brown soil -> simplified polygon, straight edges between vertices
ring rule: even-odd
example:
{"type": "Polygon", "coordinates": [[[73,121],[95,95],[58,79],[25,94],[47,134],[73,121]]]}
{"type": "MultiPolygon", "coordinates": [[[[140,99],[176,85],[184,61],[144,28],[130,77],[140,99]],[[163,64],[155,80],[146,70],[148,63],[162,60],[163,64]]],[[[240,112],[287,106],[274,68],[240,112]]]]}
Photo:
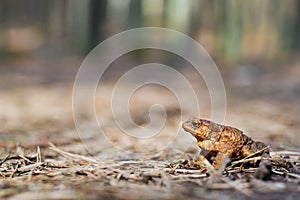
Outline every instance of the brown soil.
{"type": "MultiPolygon", "coordinates": [[[[286,199],[297,199],[300,194],[300,151],[299,140],[300,120],[299,116],[300,82],[297,78],[297,67],[286,70],[262,74],[249,85],[239,84],[239,80],[232,79],[233,71],[224,73],[228,104],[225,123],[243,130],[251,137],[257,140],[261,140],[270,145],[272,171],[266,181],[255,175],[256,167],[249,167],[247,163],[262,159],[254,155],[244,160],[229,164],[223,171],[214,171],[208,164],[206,172],[189,163],[196,160],[199,150],[194,139],[180,128],[181,122],[189,117],[190,113],[180,108],[172,94],[165,89],[157,86],[141,89],[134,97],[130,106],[131,116],[136,124],[145,125],[149,123],[148,108],[159,101],[164,105],[168,118],[166,123],[160,134],[147,139],[138,139],[128,136],[117,127],[111,113],[110,99],[114,84],[109,82],[103,83],[96,95],[96,113],[102,126],[102,133],[97,125],[93,123],[93,116],[85,112],[90,104],[83,95],[79,122],[75,125],[81,132],[76,131],[72,113],[72,83],[68,82],[45,84],[36,83],[20,84],[23,80],[16,80],[16,85],[4,86],[10,75],[15,78],[15,74],[4,73],[3,86],[0,92],[0,198],[15,199],[50,199],[54,198],[79,199],[83,198],[132,199],[286,199]],[[276,83],[271,81],[276,79],[276,83]]],[[[208,101],[201,101],[201,115],[210,118],[210,106],[208,101]]],[[[195,84],[196,89],[206,95],[205,86],[195,84]]],[[[196,78],[186,70],[185,73],[192,80],[196,78]]],[[[127,119],[120,115],[118,120],[125,123],[127,119]]],[[[154,117],[160,116],[160,111],[154,111],[154,117]]],[[[127,125],[127,130],[135,130],[133,126],[127,125]]],[[[200,95],[203,100],[207,98],[200,95]]]]}

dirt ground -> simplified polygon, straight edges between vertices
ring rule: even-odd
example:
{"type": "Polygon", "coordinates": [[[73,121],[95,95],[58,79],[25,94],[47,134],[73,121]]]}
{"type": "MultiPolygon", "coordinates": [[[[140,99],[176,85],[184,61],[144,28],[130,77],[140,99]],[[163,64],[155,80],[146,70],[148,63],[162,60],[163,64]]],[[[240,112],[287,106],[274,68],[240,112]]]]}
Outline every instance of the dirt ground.
{"type": "MultiPolygon", "coordinates": [[[[251,137],[270,145],[271,151],[272,172],[270,180],[261,180],[254,177],[255,168],[232,167],[222,172],[211,170],[204,172],[188,166],[189,162],[196,160],[199,150],[193,137],[186,133],[180,128],[182,121],[190,118],[190,112],[180,108],[174,96],[164,88],[156,86],[147,86],[141,89],[134,95],[129,108],[133,121],[139,125],[145,125],[149,123],[148,109],[155,103],[163,104],[168,117],[165,125],[159,134],[147,139],[136,139],[127,135],[117,127],[111,111],[110,104],[114,83],[107,81],[101,83],[101,87],[96,93],[96,115],[100,120],[102,127],[102,133],[97,124],[93,123],[95,117],[86,112],[90,103],[83,94],[79,123],[75,125],[72,110],[72,91],[76,69],[67,67],[61,68],[65,63],[78,65],[80,60],[73,59],[58,63],[54,63],[57,67],[50,70],[46,67],[42,70],[38,67],[29,69],[16,66],[11,69],[1,68],[0,109],[0,199],[53,199],[57,198],[72,199],[98,198],[117,199],[285,199],[298,199],[300,192],[300,148],[299,144],[300,116],[300,68],[298,62],[287,67],[274,69],[243,66],[237,69],[230,69],[222,71],[227,97],[227,109],[225,123],[243,130],[251,137]]],[[[205,86],[193,72],[185,68],[182,72],[194,86],[201,103],[201,117],[209,118],[211,109],[208,94],[205,86]]],[[[37,61],[26,65],[40,66],[44,64],[37,61]]],[[[160,118],[161,112],[154,110],[154,117],[160,118]]],[[[123,115],[117,116],[119,121],[128,121],[123,115]]],[[[127,130],[134,131],[135,127],[126,124],[127,130]]],[[[124,85],[124,92],[128,86],[124,85]]]]}

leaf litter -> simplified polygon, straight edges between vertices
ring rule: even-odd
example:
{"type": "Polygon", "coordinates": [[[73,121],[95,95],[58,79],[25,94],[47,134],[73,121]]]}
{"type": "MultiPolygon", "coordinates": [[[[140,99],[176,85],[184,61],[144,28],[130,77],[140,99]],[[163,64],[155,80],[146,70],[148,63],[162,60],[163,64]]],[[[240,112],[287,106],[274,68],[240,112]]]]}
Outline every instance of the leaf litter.
{"type": "MultiPolygon", "coordinates": [[[[2,157],[0,163],[1,188],[7,188],[0,192],[0,197],[8,197],[19,193],[27,188],[30,184],[42,182],[48,184],[48,189],[43,188],[48,191],[51,186],[55,188],[62,183],[67,183],[73,188],[84,183],[96,183],[101,182],[105,185],[112,187],[123,187],[123,183],[128,183],[142,187],[149,187],[159,190],[171,190],[181,185],[189,187],[191,183],[196,185],[200,188],[207,190],[234,190],[242,194],[246,197],[255,197],[266,192],[275,191],[292,190],[300,193],[300,152],[294,151],[277,151],[271,152],[270,160],[272,167],[271,175],[268,181],[261,180],[255,177],[255,172],[258,167],[246,168],[248,162],[262,160],[261,156],[254,155],[240,160],[229,163],[229,165],[218,171],[213,168],[207,160],[205,163],[207,170],[203,171],[194,167],[190,167],[188,159],[181,159],[170,161],[172,162],[152,159],[148,160],[122,160],[110,162],[101,161],[91,156],[82,155],[65,151],[49,142],[49,149],[40,147],[25,149],[20,144],[16,145],[16,149],[9,152],[2,157]],[[57,154],[54,158],[46,155],[49,150],[57,154]]],[[[187,157],[192,156],[187,153],[187,157]]],[[[68,187],[67,193],[70,191],[68,187]]]]}

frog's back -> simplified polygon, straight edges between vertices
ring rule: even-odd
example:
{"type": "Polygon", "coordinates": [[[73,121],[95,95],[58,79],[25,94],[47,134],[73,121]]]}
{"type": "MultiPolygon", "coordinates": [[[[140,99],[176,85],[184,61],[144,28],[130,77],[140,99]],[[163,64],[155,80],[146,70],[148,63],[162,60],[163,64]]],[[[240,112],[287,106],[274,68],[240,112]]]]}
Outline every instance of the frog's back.
{"type": "MultiPolygon", "coordinates": [[[[249,142],[244,145],[241,151],[242,155],[245,157],[249,156],[267,147],[267,145],[262,142],[258,141],[251,141],[253,142],[249,142]]],[[[269,155],[269,150],[267,149],[261,154],[269,155]]]]}
{"type": "Polygon", "coordinates": [[[228,126],[226,126],[223,131],[221,135],[220,142],[225,143],[227,144],[229,148],[231,148],[232,153],[239,157],[240,152],[245,144],[246,144],[252,141],[252,140],[241,131],[235,128],[228,126]]]}

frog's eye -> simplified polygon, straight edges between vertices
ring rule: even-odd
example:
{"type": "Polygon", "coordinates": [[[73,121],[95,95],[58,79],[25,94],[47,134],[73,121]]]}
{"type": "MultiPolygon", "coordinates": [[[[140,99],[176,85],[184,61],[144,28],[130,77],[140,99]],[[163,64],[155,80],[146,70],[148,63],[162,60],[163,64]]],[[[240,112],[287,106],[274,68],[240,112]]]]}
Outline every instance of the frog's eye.
{"type": "Polygon", "coordinates": [[[197,121],[199,120],[195,121],[197,120],[193,121],[192,120],[192,124],[194,127],[198,127],[201,126],[201,121],[197,121]]]}

